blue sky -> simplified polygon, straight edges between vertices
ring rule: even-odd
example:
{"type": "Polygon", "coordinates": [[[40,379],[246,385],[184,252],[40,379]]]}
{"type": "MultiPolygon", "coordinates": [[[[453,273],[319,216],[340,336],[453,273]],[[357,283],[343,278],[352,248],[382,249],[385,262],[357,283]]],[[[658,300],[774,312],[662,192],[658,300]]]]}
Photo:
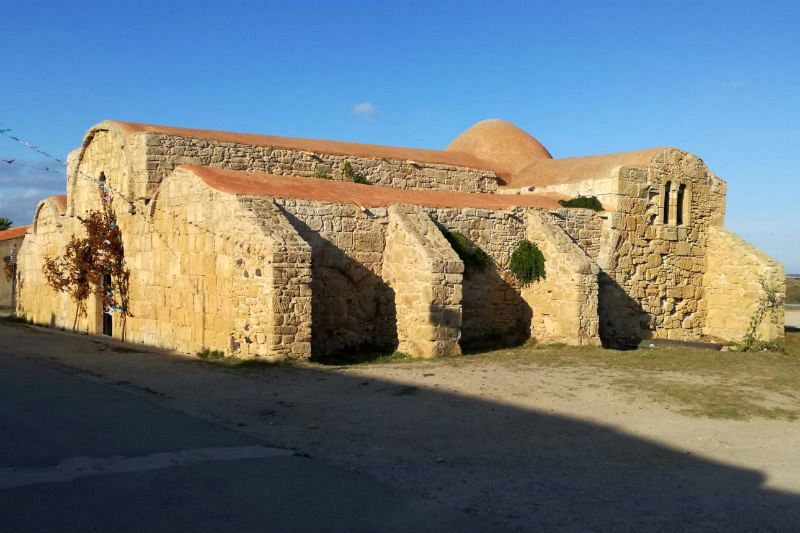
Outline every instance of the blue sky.
{"type": "MultiPolygon", "coordinates": [[[[787,272],[800,272],[800,185],[800,2],[431,2],[323,2],[46,1],[4,2],[4,18],[0,48],[3,72],[0,88],[0,126],[61,156],[79,145],[84,130],[106,118],[175,125],[441,149],[470,124],[489,117],[509,120],[539,139],[557,158],[671,145],[697,153],[729,186],[727,226],[786,264],[787,272]]],[[[0,162],[0,215],[27,224],[38,197],[63,191],[63,177],[0,162]]],[[[36,167],[43,160],[0,136],[0,158],[13,158],[36,167]]]]}

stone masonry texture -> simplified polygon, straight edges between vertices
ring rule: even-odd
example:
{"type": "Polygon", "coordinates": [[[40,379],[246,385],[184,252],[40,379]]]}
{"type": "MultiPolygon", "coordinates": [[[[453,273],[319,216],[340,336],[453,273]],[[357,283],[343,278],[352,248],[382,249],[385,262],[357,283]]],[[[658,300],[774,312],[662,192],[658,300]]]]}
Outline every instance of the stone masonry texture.
{"type": "MultiPolygon", "coordinates": [[[[506,208],[430,207],[419,205],[365,206],[346,197],[336,202],[305,199],[300,191],[290,198],[219,190],[184,164],[256,173],[251,178],[268,180],[270,175],[294,175],[336,188],[347,163],[374,187],[493,194],[504,191],[491,164],[479,168],[388,157],[326,153],[152,132],[127,133],[106,122],[92,128],[68,160],[66,211],[49,198],[39,203],[31,229],[17,245],[16,313],[36,323],[101,334],[103,310],[98,298],[89,298],[86,315],[78,316],[69,295],[51,290],[41,269],[46,259],[62,253],[71,236],[83,232],[79,217],[100,206],[98,179],[111,191],[131,275],[130,288],[131,315],[124,325],[112,314],[113,337],[192,353],[210,348],[235,357],[271,360],[314,358],[367,350],[401,351],[415,357],[457,356],[466,350],[518,344],[532,338],[540,342],[629,347],[650,339],[741,341],[767,284],[782,296],[782,266],[723,228],[726,186],[696,156],[674,148],[654,149],[648,163],[622,164],[582,177],[551,183],[514,190],[514,194],[548,191],[568,196],[597,194],[607,211],[514,206],[512,194],[506,208]],[[546,278],[524,287],[509,270],[510,256],[524,239],[534,242],[545,255],[546,278]],[[491,258],[485,269],[466,268],[443,234],[458,232],[491,258]]],[[[770,313],[758,333],[765,340],[783,335],[783,312],[770,313]]]]}

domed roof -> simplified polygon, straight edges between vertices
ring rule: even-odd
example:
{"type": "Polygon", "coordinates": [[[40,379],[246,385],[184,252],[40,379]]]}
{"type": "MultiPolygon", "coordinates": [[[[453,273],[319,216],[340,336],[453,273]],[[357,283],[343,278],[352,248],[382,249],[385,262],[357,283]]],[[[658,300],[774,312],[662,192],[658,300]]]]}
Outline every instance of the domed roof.
{"type": "Polygon", "coordinates": [[[477,123],[465,131],[446,147],[444,151],[468,154],[487,162],[497,171],[504,173],[513,173],[537,160],[552,159],[551,153],[537,140],[516,126],[506,121],[497,119],[489,119],[477,123]]]}

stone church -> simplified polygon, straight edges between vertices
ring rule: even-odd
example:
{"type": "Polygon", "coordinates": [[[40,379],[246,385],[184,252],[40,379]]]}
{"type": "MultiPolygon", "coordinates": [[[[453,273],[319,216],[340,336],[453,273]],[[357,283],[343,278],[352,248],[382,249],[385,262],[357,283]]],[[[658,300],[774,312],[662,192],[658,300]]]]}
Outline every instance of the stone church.
{"type": "MultiPolygon", "coordinates": [[[[71,329],[77,311],[69,296],[49,288],[42,270],[45,259],[61,254],[71,235],[83,231],[78,217],[100,206],[97,181],[110,191],[130,271],[129,316],[124,324],[96,298],[89,300],[86,314],[77,317],[77,328],[90,334],[107,334],[133,342],[193,353],[206,348],[239,357],[269,359],[323,357],[355,350],[396,349],[417,357],[456,355],[471,347],[513,345],[531,338],[541,342],[632,348],[648,338],[693,341],[740,341],[764,291],[762,281],[784,292],[783,267],[724,228],[726,186],[698,157],[674,147],[555,160],[541,143],[508,122],[488,119],[471,127],[441,151],[104,121],[91,128],[67,162],[67,195],[41,200],[16,256],[16,313],[36,323],[71,329]],[[510,255],[524,239],[536,244],[545,258],[546,278],[524,286],[509,270],[510,255]],[[488,269],[469,270],[444,234],[460,233],[490,257],[488,269]],[[562,207],[559,202],[580,195],[598,197],[603,211],[562,207]]],[[[781,311],[761,324],[760,337],[768,340],[784,335],[781,311]]]]}

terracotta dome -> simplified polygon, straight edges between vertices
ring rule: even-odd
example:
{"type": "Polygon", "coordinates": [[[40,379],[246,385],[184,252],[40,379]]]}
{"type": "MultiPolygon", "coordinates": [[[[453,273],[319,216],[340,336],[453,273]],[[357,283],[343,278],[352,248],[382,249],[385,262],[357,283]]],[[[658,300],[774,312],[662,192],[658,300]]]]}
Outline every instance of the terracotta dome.
{"type": "Polygon", "coordinates": [[[551,153],[537,140],[516,126],[506,121],[497,119],[490,119],[476,123],[460,135],[446,147],[444,151],[468,154],[487,162],[498,172],[512,174],[536,160],[552,159],[551,153]]]}

